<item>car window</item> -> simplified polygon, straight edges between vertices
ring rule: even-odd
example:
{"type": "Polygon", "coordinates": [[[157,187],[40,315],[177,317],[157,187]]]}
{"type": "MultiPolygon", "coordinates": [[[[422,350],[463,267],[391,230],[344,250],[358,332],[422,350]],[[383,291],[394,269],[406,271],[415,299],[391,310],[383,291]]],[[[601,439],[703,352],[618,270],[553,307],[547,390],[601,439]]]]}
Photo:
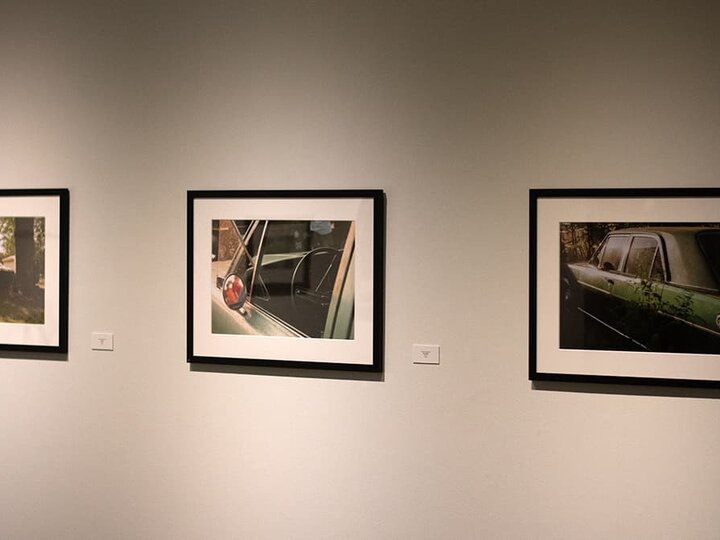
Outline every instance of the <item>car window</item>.
{"type": "Polygon", "coordinates": [[[716,280],[720,283],[720,232],[702,232],[697,235],[698,241],[705,256],[715,276],[716,280]]]}
{"type": "Polygon", "coordinates": [[[268,222],[263,249],[264,255],[277,254],[290,254],[304,252],[321,247],[343,249],[350,223],[349,221],[273,221],[268,222]]]}
{"type": "MultiPolygon", "coordinates": [[[[284,295],[290,294],[290,286],[294,272],[301,259],[310,252],[341,253],[345,243],[351,222],[347,221],[268,221],[262,248],[262,259],[257,273],[266,285],[275,284],[284,295]]],[[[314,268],[320,272],[326,286],[331,286],[335,273],[326,273],[327,268],[323,257],[307,257],[301,273],[295,276],[299,280],[308,279],[308,272],[314,268]]],[[[339,256],[332,258],[339,261],[339,256]]],[[[337,270],[336,264],[331,268],[337,270]]]]}
{"type": "Polygon", "coordinates": [[[666,279],[663,267],[662,261],[663,257],[659,248],[656,252],[651,271],[650,279],[665,281],[664,280],[666,279]]]}
{"type": "Polygon", "coordinates": [[[212,220],[212,261],[231,261],[239,246],[242,235],[238,230],[234,222],[230,220],[212,220]]]}
{"type": "Polygon", "coordinates": [[[351,227],[352,221],[307,221],[268,221],[264,233],[260,257],[252,291],[253,303],[298,330],[311,337],[322,338],[324,334],[330,304],[343,252],[351,227]]]}
{"type": "MultiPolygon", "coordinates": [[[[625,270],[626,273],[645,279],[651,276],[651,269],[654,275],[653,277],[657,280],[658,265],[654,265],[659,246],[655,238],[648,236],[635,236],[632,240],[626,263],[625,270]]],[[[662,269],[660,264],[660,277],[662,277],[661,273],[662,269]]]]}
{"type": "Polygon", "coordinates": [[[249,281],[250,274],[259,251],[262,238],[263,229],[262,222],[242,220],[234,220],[233,223],[242,238],[239,243],[239,247],[236,251],[234,259],[231,265],[232,271],[249,281]]]}
{"type": "Polygon", "coordinates": [[[630,237],[626,235],[616,235],[608,237],[604,248],[600,257],[599,266],[602,270],[614,271],[618,270],[628,246],[630,239],[630,237]]]}

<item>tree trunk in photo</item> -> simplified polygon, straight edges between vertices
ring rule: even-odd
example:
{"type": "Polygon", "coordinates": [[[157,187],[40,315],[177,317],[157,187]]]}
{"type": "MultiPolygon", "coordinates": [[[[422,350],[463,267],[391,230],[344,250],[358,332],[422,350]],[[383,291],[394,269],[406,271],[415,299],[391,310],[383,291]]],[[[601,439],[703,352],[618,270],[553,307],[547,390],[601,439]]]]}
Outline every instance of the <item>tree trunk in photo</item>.
{"type": "Polygon", "coordinates": [[[15,221],[16,275],[15,280],[16,286],[23,294],[31,294],[35,285],[34,252],[35,250],[33,228],[33,218],[21,218],[17,217],[15,221]]]}

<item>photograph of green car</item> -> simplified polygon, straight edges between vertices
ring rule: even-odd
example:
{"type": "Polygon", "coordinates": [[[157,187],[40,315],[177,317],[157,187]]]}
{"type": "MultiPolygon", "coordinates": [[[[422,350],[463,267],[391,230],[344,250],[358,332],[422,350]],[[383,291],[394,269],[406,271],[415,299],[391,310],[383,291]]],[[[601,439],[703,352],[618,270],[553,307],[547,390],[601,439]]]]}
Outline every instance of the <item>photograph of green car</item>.
{"type": "Polygon", "coordinates": [[[561,285],[560,290],[560,349],[574,349],[720,354],[720,223],[589,223],[565,222],[560,224],[561,285]]]}
{"type": "Polygon", "coordinates": [[[354,328],[354,253],[355,223],[351,221],[218,220],[212,221],[212,333],[330,339],[352,339],[354,328]]]}

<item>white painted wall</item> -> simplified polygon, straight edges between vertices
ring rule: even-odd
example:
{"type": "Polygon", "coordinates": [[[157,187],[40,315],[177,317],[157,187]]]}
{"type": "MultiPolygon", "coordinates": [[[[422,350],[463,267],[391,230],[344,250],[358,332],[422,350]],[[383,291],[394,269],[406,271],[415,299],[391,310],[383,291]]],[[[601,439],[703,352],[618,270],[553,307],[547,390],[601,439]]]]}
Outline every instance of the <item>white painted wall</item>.
{"type": "Polygon", "coordinates": [[[527,191],[529,187],[717,186],[720,167],[720,49],[717,8],[711,2],[147,2],[34,2],[6,0],[0,6],[0,187],[68,187],[71,191],[70,352],[66,361],[0,357],[0,535],[3,539],[122,538],[364,539],[531,538],[717,538],[720,530],[720,393],[593,386],[534,388],[527,380],[527,191]],[[192,371],[185,362],[185,190],[217,188],[383,188],[388,196],[386,373],[382,382],[256,371],[192,371]],[[411,365],[413,342],[442,344],[440,367],[411,365]],[[116,351],[90,352],[91,330],[114,331],[116,351]]]}

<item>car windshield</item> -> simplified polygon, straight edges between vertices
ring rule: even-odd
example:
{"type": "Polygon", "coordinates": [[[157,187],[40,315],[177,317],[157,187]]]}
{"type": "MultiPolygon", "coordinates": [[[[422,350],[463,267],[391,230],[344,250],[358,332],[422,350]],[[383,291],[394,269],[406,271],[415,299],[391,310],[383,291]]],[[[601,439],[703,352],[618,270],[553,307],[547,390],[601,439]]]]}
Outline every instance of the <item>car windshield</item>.
{"type": "Polygon", "coordinates": [[[716,280],[720,285],[720,231],[714,231],[712,232],[702,232],[697,235],[697,239],[704,254],[709,263],[716,280]]]}

